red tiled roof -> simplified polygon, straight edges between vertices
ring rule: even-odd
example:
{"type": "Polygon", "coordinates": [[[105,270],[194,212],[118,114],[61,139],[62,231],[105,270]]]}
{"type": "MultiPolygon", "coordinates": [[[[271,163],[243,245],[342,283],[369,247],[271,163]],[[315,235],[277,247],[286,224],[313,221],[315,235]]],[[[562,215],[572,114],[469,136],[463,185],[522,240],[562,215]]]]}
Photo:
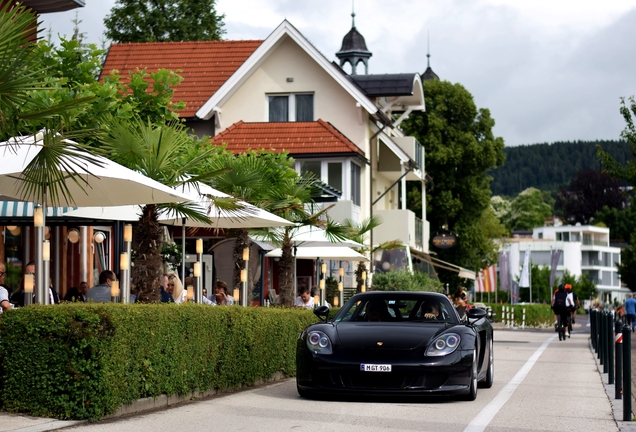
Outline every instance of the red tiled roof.
{"type": "Polygon", "coordinates": [[[227,150],[236,153],[243,153],[249,150],[256,150],[263,149],[268,151],[281,152],[287,151],[290,155],[309,154],[342,153],[357,153],[364,156],[364,152],[333,126],[329,123],[320,119],[315,122],[267,122],[247,123],[240,121],[232,125],[213,138],[215,145],[227,144],[227,150]]]}
{"type": "Polygon", "coordinates": [[[173,102],[185,101],[186,105],[185,109],[179,112],[180,117],[193,117],[197,111],[244,62],[260,45],[264,41],[258,40],[246,40],[244,41],[208,41],[186,42],[161,42],[113,44],[109,50],[101,77],[105,77],[113,70],[117,70],[121,76],[122,81],[127,83],[129,79],[128,72],[146,68],[147,73],[154,72],[161,68],[172,70],[182,76],[184,80],[174,89],[173,102]]]}

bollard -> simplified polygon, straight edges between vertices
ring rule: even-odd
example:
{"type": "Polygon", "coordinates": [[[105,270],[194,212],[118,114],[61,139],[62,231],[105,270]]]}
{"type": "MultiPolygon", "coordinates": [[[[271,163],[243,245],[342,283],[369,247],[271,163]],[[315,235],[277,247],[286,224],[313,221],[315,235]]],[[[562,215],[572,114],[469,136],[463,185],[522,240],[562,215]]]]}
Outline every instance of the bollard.
{"type": "Polygon", "coordinates": [[[627,325],[622,327],[623,343],[623,409],[623,421],[631,421],[632,410],[631,401],[632,398],[631,393],[631,327],[627,325]]]}
{"type": "Polygon", "coordinates": [[[515,328],[514,327],[514,320],[515,322],[514,313],[514,308],[511,308],[512,312],[511,313],[511,327],[515,328]]]}
{"type": "Polygon", "coordinates": [[[606,373],[605,358],[605,340],[604,323],[603,316],[604,312],[599,314],[599,319],[598,323],[599,329],[598,336],[599,334],[599,358],[600,364],[604,366],[603,373],[606,373]]]}
{"type": "Polygon", "coordinates": [[[524,308],[523,307],[522,324],[521,328],[524,329],[525,329],[526,315],[526,309],[524,308]]]}
{"type": "Polygon", "coordinates": [[[622,323],[620,320],[616,320],[615,323],[615,386],[615,399],[621,399],[622,393],[622,355],[623,357],[622,348],[622,338],[623,340],[622,331],[622,323]]]}
{"type": "Polygon", "coordinates": [[[607,360],[608,368],[608,385],[614,384],[614,360],[613,356],[614,354],[614,350],[612,346],[614,339],[614,334],[612,326],[613,320],[613,315],[609,312],[606,317],[606,326],[607,330],[606,335],[608,342],[608,347],[607,352],[608,356],[607,360]]]}
{"type": "Polygon", "coordinates": [[[596,310],[591,308],[589,311],[590,323],[591,328],[590,329],[592,347],[593,347],[595,353],[597,353],[598,352],[597,347],[596,327],[595,323],[596,317],[596,310]]]}

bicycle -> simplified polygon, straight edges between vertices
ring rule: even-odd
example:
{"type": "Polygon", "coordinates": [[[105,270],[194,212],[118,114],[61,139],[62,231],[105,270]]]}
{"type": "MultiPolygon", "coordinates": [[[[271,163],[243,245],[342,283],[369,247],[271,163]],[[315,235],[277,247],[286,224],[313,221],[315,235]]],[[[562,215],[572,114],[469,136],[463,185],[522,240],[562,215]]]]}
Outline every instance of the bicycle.
{"type": "Polygon", "coordinates": [[[559,336],[559,340],[565,340],[570,337],[570,332],[568,331],[570,326],[570,311],[564,310],[558,315],[557,326],[557,331],[559,336]]]}

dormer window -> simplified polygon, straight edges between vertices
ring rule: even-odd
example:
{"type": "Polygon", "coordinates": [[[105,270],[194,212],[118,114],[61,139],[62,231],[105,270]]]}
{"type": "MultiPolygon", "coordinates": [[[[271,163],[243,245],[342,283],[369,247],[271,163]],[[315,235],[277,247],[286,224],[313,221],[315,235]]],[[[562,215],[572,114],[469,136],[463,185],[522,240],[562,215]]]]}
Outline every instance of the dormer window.
{"type": "Polygon", "coordinates": [[[282,95],[268,95],[269,118],[269,122],[309,122],[314,121],[314,108],[313,103],[314,95],[306,93],[294,93],[282,95]]]}

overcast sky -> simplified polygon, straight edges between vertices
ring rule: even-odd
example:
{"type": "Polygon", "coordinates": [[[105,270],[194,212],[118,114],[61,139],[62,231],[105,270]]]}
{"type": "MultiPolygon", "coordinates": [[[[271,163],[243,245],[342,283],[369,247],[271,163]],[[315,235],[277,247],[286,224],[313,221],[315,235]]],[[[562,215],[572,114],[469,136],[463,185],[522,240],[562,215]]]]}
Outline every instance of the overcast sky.
{"type": "MultiPolygon", "coordinates": [[[[441,79],[464,85],[473,95],[478,107],[489,108],[496,122],[495,135],[503,137],[508,146],[544,142],[605,139],[618,139],[625,124],[619,112],[620,98],[636,95],[636,0],[361,0],[355,3],[356,25],[373,54],[369,62],[369,73],[423,72],[426,67],[426,33],[430,33],[431,66],[441,79]]],[[[343,37],[351,27],[351,1],[341,0],[217,0],[217,10],[225,15],[226,39],[264,39],[285,17],[295,26],[329,59],[335,60],[343,37]]],[[[88,41],[98,43],[104,40],[103,18],[108,14],[116,0],[86,0],[86,7],[78,9],[81,31],[87,34],[88,41]]],[[[44,27],[52,30],[53,36],[72,33],[75,11],[43,15],[44,27]]]]}

